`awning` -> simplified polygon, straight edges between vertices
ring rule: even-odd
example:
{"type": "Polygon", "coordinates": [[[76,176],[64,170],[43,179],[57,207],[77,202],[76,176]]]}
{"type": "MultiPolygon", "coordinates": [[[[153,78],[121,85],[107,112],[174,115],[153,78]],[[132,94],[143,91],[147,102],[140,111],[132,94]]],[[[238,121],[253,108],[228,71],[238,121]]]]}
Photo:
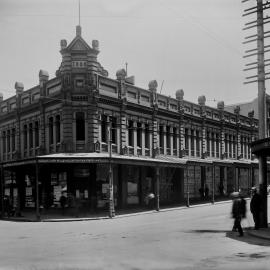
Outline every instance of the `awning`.
{"type": "Polygon", "coordinates": [[[133,156],[113,154],[112,153],[111,158],[108,153],[57,153],[53,154],[38,156],[35,158],[24,160],[18,161],[14,161],[3,163],[3,167],[12,167],[26,165],[34,164],[37,162],[40,164],[75,164],[103,163],[122,164],[131,165],[150,166],[173,167],[183,167],[186,163],[186,159],[179,158],[173,157],[162,157],[160,156],[155,158],[142,156],[133,156]]]}

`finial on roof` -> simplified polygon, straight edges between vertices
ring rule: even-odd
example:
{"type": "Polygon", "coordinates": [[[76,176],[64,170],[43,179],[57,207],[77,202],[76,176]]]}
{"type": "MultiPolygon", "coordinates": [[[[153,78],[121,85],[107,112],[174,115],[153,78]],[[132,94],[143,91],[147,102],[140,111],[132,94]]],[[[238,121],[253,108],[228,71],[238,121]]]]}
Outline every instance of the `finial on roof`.
{"type": "Polygon", "coordinates": [[[81,34],[82,30],[80,25],[77,25],[76,28],[76,36],[81,36],[81,34]]]}
{"type": "Polygon", "coordinates": [[[175,96],[176,94],[176,99],[181,100],[183,100],[184,94],[184,93],[183,89],[180,89],[176,91],[175,96]]]}

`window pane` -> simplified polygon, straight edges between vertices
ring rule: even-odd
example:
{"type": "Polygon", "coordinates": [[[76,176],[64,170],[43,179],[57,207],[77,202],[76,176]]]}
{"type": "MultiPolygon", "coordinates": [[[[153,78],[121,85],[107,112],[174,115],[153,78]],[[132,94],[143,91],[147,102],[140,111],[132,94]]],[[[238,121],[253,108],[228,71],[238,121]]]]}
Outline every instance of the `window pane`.
{"type": "Polygon", "coordinates": [[[85,120],[84,113],[82,112],[77,112],[76,115],[76,138],[77,142],[79,140],[85,140],[85,120]]]}

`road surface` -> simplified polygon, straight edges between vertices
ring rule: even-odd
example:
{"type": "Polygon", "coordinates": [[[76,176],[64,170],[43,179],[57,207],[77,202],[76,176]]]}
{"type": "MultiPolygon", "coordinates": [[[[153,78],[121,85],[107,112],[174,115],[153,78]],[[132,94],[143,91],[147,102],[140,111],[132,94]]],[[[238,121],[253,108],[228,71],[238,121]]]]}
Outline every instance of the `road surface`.
{"type": "MultiPolygon", "coordinates": [[[[232,221],[230,217],[231,203],[225,203],[178,210],[103,220],[67,222],[22,222],[0,221],[0,269],[34,270],[86,269],[147,270],[206,269],[270,269],[270,242],[254,238],[246,235],[242,238],[231,232],[232,221]]],[[[254,225],[249,213],[247,218],[242,222],[245,227],[254,225]]]]}

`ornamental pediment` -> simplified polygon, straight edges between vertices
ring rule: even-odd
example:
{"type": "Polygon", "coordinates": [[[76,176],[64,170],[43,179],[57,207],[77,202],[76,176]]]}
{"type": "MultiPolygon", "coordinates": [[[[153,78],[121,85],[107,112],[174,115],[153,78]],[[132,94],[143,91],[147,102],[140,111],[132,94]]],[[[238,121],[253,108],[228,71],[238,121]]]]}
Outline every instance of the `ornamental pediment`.
{"type": "Polygon", "coordinates": [[[87,48],[83,43],[81,40],[77,40],[74,45],[73,45],[71,49],[74,50],[87,50],[87,48]]]}
{"type": "Polygon", "coordinates": [[[84,51],[89,50],[91,49],[89,45],[80,37],[78,37],[74,39],[68,47],[67,49],[69,50],[84,51]]]}

